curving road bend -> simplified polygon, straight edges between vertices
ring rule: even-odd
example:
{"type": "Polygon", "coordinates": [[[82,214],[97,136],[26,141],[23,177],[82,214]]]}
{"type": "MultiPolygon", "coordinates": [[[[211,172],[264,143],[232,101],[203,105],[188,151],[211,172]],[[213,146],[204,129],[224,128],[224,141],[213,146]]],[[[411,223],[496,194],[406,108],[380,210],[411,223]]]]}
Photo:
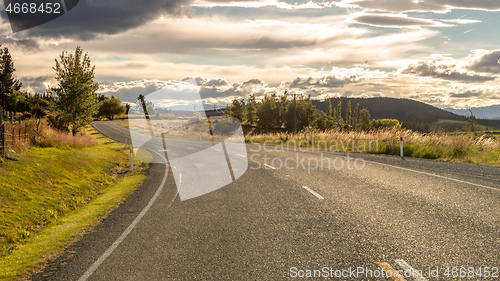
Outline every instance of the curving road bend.
{"type": "MultiPolygon", "coordinates": [[[[308,275],[336,280],[500,280],[500,169],[418,159],[405,159],[378,155],[307,152],[248,144],[247,148],[249,167],[245,174],[232,183],[209,194],[184,201],[179,200],[174,179],[165,163],[152,164],[146,182],[93,231],[68,248],[63,255],[31,280],[270,280],[307,279],[308,275]],[[413,270],[418,274],[401,277],[382,275],[391,269],[404,274],[413,270]],[[129,229],[128,233],[105,259],[101,257],[129,229]],[[101,263],[89,274],[85,274],[101,258],[101,263]],[[469,276],[460,278],[465,271],[469,276]]],[[[106,136],[123,142],[128,130],[112,122],[97,122],[93,125],[106,136]]]]}

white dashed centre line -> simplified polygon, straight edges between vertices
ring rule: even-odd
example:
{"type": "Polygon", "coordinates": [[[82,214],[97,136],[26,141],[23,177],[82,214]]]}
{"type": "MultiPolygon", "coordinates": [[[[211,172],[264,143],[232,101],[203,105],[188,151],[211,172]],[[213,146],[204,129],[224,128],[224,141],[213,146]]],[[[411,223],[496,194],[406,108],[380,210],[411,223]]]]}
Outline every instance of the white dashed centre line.
{"type": "Polygon", "coordinates": [[[306,186],[301,186],[305,189],[318,198],[318,199],[323,200],[324,200],[324,196],[323,198],[320,194],[317,193],[313,190],[306,186]]]}
{"type": "Polygon", "coordinates": [[[417,281],[427,281],[427,280],[423,275],[422,271],[418,271],[413,268],[407,263],[402,259],[400,259],[393,261],[396,263],[406,272],[411,272],[413,278],[417,281]]]}
{"type": "Polygon", "coordinates": [[[276,168],[270,165],[266,164],[264,164],[264,166],[270,169],[276,170],[276,168]]]}

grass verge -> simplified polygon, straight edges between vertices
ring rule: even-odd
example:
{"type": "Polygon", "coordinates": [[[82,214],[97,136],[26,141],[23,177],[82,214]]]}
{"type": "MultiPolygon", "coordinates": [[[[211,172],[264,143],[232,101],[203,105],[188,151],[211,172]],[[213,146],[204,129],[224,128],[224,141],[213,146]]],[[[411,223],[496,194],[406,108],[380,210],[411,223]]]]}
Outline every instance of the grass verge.
{"type": "Polygon", "coordinates": [[[310,149],[324,151],[356,153],[371,153],[375,154],[400,155],[400,137],[402,132],[404,136],[404,157],[434,159],[444,161],[500,167],[500,140],[497,136],[490,133],[462,134],[449,134],[441,132],[422,134],[408,130],[403,132],[396,130],[385,129],[367,132],[343,131],[337,130],[325,131],[307,130],[297,133],[274,133],[246,135],[245,142],[288,147],[300,149],[310,149]]]}
{"type": "Polygon", "coordinates": [[[142,183],[145,177],[142,172],[145,167],[136,164],[134,172],[128,172],[129,156],[122,144],[114,143],[108,144],[108,139],[99,139],[99,144],[81,148],[61,147],[34,147],[17,155],[17,161],[5,161],[0,164],[0,175],[2,179],[0,183],[0,280],[13,280],[29,274],[45,263],[47,259],[54,256],[102,219],[142,183]]]}

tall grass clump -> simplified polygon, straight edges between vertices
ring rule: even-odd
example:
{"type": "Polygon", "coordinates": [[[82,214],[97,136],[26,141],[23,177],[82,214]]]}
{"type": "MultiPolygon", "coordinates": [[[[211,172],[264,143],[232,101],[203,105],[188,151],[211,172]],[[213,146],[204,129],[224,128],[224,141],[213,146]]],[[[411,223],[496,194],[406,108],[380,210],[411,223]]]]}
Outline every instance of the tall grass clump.
{"type": "Polygon", "coordinates": [[[38,132],[33,139],[33,145],[40,147],[61,147],[82,148],[97,145],[97,140],[89,136],[81,134],[78,134],[74,136],[71,133],[57,130],[49,126],[46,121],[45,123],[43,120],[38,128],[38,132]]]}
{"type": "Polygon", "coordinates": [[[491,135],[485,134],[475,134],[469,133],[453,134],[437,131],[425,134],[409,130],[389,129],[385,128],[371,131],[348,131],[337,129],[323,131],[308,129],[295,133],[278,132],[274,133],[250,134],[246,136],[246,142],[273,145],[281,145],[290,146],[299,143],[301,148],[307,147],[313,149],[343,152],[358,152],[396,155],[400,156],[400,138],[402,133],[404,140],[404,156],[409,157],[433,159],[448,161],[500,166],[500,140],[491,135]]]}

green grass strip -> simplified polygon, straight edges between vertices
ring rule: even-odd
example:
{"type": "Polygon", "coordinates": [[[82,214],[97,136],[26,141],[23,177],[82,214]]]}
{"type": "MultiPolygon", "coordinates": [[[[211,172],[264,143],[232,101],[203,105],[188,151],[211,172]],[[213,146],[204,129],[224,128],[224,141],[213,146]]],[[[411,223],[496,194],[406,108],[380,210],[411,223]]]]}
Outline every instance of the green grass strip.
{"type": "Polygon", "coordinates": [[[75,212],[69,214],[61,218],[51,225],[43,230],[26,243],[20,245],[12,252],[0,260],[0,280],[11,280],[29,274],[35,268],[43,265],[45,261],[45,257],[61,250],[71,241],[81,236],[82,231],[90,228],[103,218],[138,187],[144,182],[145,176],[140,174],[136,174],[118,180],[117,184],[111,186],[104,190],[104,193],[90,203],[80,208],[75,212]]]}

